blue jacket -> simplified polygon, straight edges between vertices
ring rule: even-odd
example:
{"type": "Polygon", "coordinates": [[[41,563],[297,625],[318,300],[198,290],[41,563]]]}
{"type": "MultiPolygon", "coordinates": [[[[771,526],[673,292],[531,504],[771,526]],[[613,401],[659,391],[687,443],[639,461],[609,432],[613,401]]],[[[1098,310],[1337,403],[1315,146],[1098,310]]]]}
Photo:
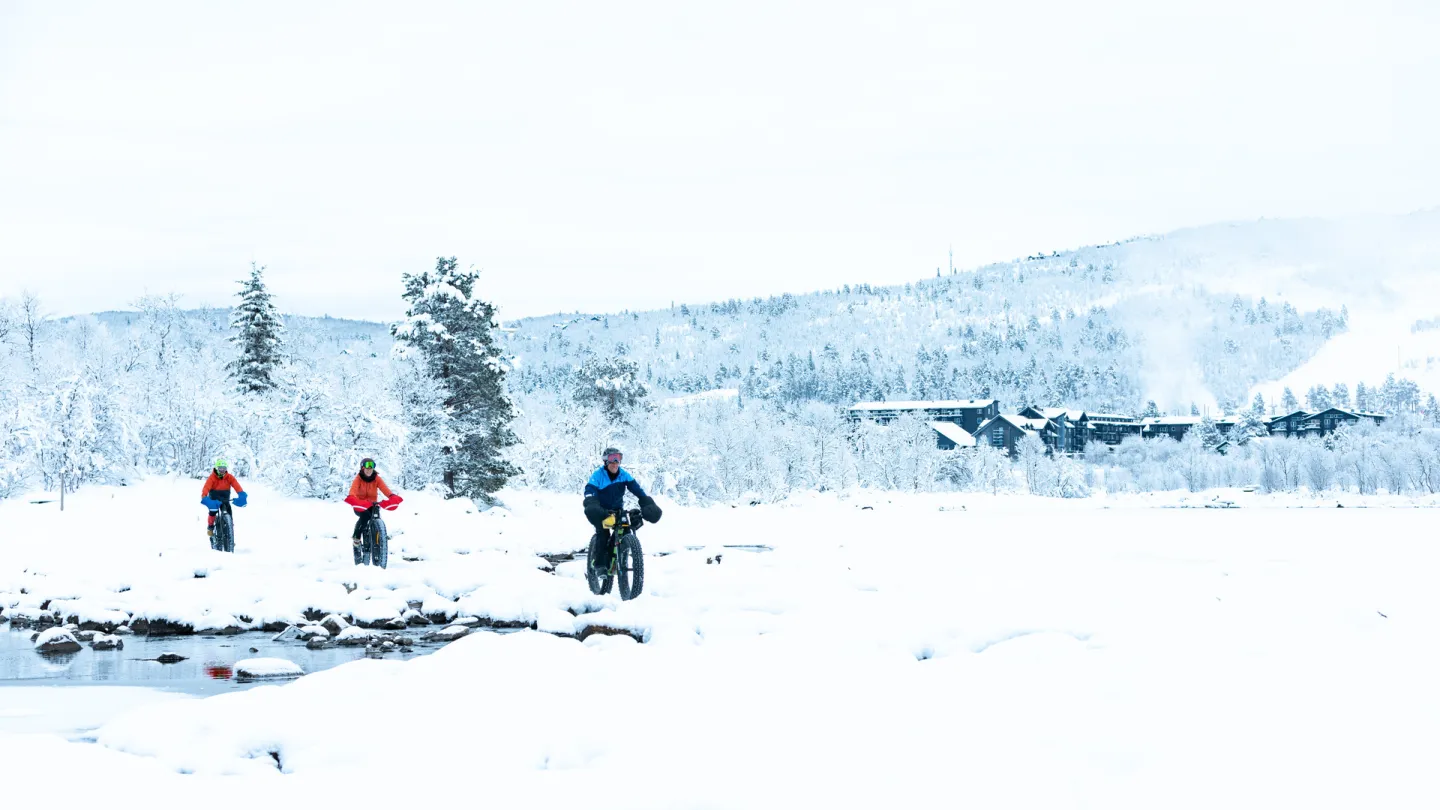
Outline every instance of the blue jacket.
{"type": "Polygon", "coordinates": [[[637,498],[647,497],[644,491],[633,477],[622,466],[613,481],[603,466],[592,474],[584,489],[585,497],[596,497],[601,507],[607,510],[622,510],[625,490],[629,489],[637,498]]]}

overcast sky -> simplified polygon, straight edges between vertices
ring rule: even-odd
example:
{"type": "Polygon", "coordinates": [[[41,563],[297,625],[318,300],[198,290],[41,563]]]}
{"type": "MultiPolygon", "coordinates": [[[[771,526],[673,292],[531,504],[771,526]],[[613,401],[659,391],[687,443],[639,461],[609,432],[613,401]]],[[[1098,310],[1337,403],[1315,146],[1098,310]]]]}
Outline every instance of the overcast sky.
{"type": "Polygon", "coordinates": [[[402,313],[399,277],[451,254],[483,270],[483,292],[508,317],[572,310],[614,310],[834,287],[845,282],[893,283],[933,275],[952,244],[957,267],[1224,220],[1407,211],[1440,204],[1440,4],[1419,0],[1348,2],[941,2],[509,3],[36,3],[0,3],[0,296],[32,288],[56,314],[120,308],[143,293],[179,292],[185,305],[226,305],[252,260],[263,264],[285,311],[390,319],[402,313]]]}

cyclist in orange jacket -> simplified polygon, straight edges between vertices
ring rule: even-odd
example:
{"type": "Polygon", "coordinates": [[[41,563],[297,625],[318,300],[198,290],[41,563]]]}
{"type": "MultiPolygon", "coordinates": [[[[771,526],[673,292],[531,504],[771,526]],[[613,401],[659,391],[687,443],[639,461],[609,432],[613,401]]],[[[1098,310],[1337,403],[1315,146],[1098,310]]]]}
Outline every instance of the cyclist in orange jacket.
{"type": "Polygon", "coordinates": [[[207,528],[207,536],[213,537],[215,520],[219,510],[223,508],[227,514],[232,514],[230,497],[232,488],[239,494],[233,503],[244,508],[248,497],[237,478],[228,472],[228,462],[223,458],[216,458],[211,472],[202,486],[202,498],[201,503],[209,509],[207,528]]]}
{"type": "Polygon", "coordinates": [[[346,502],[354,508],[357,520],[352,536],[353,545],[361,546],[361,535],[373,516],[378,516],[378,508],[393,510],[402,502],[402,498],[393,492],[378,474],[375,461],[371,458],[364,458],[361,463],[361,469],[352,482],[346,502]],[[387,496],[386,500],[378,501],[381,493],[387,496]]]}

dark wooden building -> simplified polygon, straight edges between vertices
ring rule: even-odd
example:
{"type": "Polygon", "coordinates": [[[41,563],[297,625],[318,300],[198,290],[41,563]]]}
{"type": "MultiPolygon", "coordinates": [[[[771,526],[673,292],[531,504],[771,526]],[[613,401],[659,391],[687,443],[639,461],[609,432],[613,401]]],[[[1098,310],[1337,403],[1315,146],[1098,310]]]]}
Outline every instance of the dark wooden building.
{"type": "Polygon", "coordinates": [[[1301,409],[1288,414],[1270,418],[1265,423],[1270,435],[1293,436],[1300,435],[1304,422],[1311,415],[1301,409]]]}
{"type": "Polygon", "coordinates": [[[849,418],[856,421],[867,419],[882,424],[887,424],[907,414],[926,421],[950,422],[958,425],[971,435],[975,434],[981,424],[999,415],[999,402],[993,399],[979,400],[899,401],[858,403],[848,409],[849,418]]]}
{"type": "Polygon", "coordinates": [[[1137,417],[1115,414],[1087,414],[1088,441],[1097,441],[1109,446],[1119,445],[1127,436],[1142,436],[1143,425],[1137,417]]]}
{"type": "Polygon", "coordinates": [[[1046,420],[1052,423],[1050,430],[1054,437],[1051,447],[1052,451],[1072,455],[1076,455],[1084,452],[1089,430],[1089,420],[1085,411],[1052,407],[1039,407],[1031,406],[1020,411],[1018,415],[1030,419],[1046,420]]]}
{"type": "Polygon", "coordinates": [[[1305,416],[1300,425],[1300,435],[1328,435],[1343,425],[1355,425],[1363,419],[1371,420],[1376,425],[1382,424],[1386,416],[1378,414],[1348,411],[1344,409],[1332,407],[1323,411],[1305,416]]]}
{"type": "Polygon", "coordinates": [[[975,436],[977,444],[983,443],[1004,450],[1012,457],[1016,455],[1020,441],[1028,433],[1034,433],[1044,441],[1048,450],[1053,451],[1057,437],[1052,420],[1030,418],[1011,414],[1000,414],[982,425],[975,436]]]}

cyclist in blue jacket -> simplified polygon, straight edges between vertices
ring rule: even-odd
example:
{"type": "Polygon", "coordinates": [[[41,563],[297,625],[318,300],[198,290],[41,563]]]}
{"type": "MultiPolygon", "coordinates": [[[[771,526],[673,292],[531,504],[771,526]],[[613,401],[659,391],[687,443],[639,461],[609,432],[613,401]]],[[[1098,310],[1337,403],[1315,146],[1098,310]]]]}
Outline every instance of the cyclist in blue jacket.
{"type": "Polygon", "coordinates": [[[597,566],[609,566],[608,556],[611,546],[604,541],[609,539],[609,532],[603,525],[603,520],[609,512],[622,510],[626,490],[630,492],[638,499],[643,519],[647,522],[658,522],[663,512],[629,472],[619,466],[624,456],[618,448],[607,447],[602,454],[602,466],[593,473],[585,485],[583,505],[587,520],[594,526],[602,541],[598,545],[607,559],[594,561],[597,566]]]}

